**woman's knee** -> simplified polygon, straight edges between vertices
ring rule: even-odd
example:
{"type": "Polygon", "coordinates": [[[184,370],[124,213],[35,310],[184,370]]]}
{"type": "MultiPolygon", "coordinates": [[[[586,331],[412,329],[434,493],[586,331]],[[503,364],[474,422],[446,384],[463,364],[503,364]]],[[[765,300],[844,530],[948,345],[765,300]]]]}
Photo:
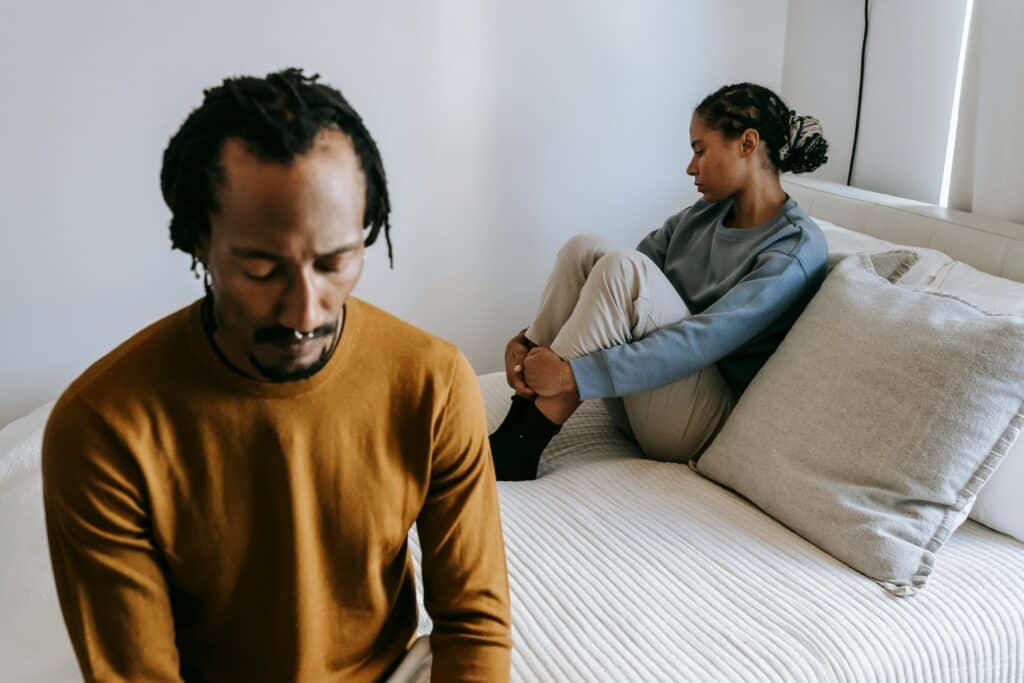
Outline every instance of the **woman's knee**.
{"type": "Polygon", "coordinates": [[[590,273],[606,279],[613,279],[626,277],[631,281],[635,278],[636,274],[642,270],[641,253],[632,249],[625,249],[621,250],[608,251],[599,258],[590,273]]]}
{"type": "Polygon", "coordinates": [[[610,244],[603,237],[593,234],[577,234],[570,238],[561,248],[558,254],[558,259],[563,260],[567,259],[573,262],[594,262],[611,249],[610,244]]]}

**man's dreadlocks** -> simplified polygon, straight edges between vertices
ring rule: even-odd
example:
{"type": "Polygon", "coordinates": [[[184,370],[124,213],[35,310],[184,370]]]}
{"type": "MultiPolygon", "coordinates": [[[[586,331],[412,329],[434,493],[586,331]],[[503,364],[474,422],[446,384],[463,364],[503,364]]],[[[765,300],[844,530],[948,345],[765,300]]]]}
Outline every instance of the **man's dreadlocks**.
{"type": "Polygon", "coordinates": [[[248,76],[227,78],[218,86],[204,90],[204,102],[190,114],[165,149],[160,177],[163,198],[172,212],[170,231],[172,247],[190,254],[196,268],[196,251],[199,240],[210,233],[209,216],[219,210],[215,189],[225,179],[219,156],[225,140],[230,137],[240,138],[250,153],[267,162],[287,163],[310,149],[318,132],[325,128],[337,128],[351,138],[366,180],[365,209],[363,227],[369,230],[364,245],[373,245],[383,226],[390,261],[393,268],[393,251],[390,236],[390,205],[384,169],[377,145],[358,114],[338,90],[317,81],[320,75],[306,76],[297,68],[289,68],[260,78],[248,76]]]}

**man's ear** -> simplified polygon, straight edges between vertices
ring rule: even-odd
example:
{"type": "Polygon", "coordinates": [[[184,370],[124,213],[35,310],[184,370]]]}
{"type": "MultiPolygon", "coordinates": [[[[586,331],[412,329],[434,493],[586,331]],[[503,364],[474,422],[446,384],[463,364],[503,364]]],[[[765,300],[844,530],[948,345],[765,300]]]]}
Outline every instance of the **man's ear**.
{"type": "Polygon", "coordinates": [[[741,134],[740,141],[740,149],[742,156],[746,157],[751,155],[758,150],[760,142],[760,137],[758,131],[752,128],[748,128],[741,134]]]}
{"type": "Polygon", "coordinates": [[[197,239],[195,249],[195,257],[204,267],[208,269],[210,251],[209,238],[208,236],[202,236],[197,239]]]}

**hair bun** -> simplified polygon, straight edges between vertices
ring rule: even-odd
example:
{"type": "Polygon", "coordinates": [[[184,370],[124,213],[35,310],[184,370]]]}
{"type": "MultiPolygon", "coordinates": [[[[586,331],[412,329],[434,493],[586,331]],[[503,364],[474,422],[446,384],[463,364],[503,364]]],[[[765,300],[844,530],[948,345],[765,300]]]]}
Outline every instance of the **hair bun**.
{"type": "Polygon", "coordinates": [[[779,148],[779,156],[781,163],[780,170],[786,172],[801,173],[815,170],[827,162],[828,142],[824,139],[822,128],[819,120],[812,116],[799,116],[794,111],[790,111],[789,133],[788,140],[779,148]]]}

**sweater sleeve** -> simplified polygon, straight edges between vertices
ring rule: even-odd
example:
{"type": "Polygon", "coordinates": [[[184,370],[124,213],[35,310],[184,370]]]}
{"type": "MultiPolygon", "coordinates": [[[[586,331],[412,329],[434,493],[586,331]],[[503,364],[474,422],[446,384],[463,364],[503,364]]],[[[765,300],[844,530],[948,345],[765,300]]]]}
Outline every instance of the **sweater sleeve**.
{"type": "Polygon", "coordinates": [[[751,271],[714,303],[703,311],[627,344],[611,347],[570,361],[581,399],[629,395],[675,382],[731,354],[757,335],[799,300],[808,285],[808,277],[796,255],[768,249],[759,255],[751,271]]]}
{"type": "Polygon", "coordinates": [[[431,479],[426,501],[416,523],[421,542],[425,606],[432,619],[433,681],[507,681],[510,674],[511,637],[510,612],[506,564],[495,479],[482,400],[477,379],[465,358],[457,353],[451,386],[437,421],[432,458],[431,479]]]}
{"type": "Polygon", "coordinates": [[[169,593],[152,541],[144,489],[138,467],[98,415],[76,397],[59,401],[46,426],[42,455],[43,497],[52,567],[63,616],[85,681],[181,681],[169,593]]]}

